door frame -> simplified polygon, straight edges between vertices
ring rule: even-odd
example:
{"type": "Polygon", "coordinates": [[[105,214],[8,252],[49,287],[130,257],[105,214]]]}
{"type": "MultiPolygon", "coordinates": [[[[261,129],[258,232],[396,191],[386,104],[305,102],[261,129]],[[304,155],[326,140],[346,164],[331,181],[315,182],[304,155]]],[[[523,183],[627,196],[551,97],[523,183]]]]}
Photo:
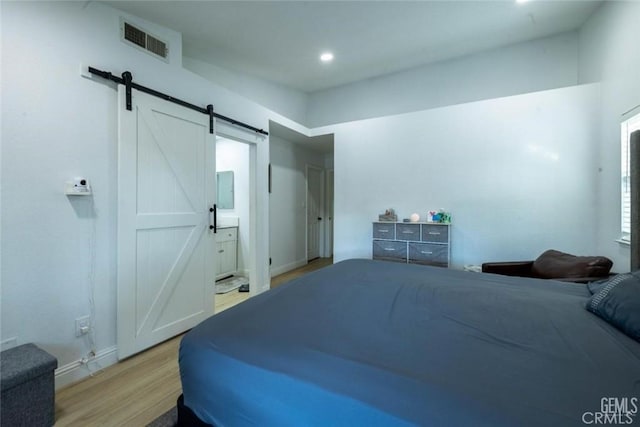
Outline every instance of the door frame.
{"type": "Polygon", "coordinates": [[[247,265],[249,270],[250,292],[250,297],[269,289],[270,285],[270,277],[268,273],[268,260],[262,255],[269,252],[260,249],[264,244],[265,239],[268,245],[268,226],[266,232],[266,239],[264,235],[264,229],[258,229],[264,222],[264,216],[259,216],[257,212],[267,212],[266,222],[268,225],[268,208],[264,207],[264,199],[258,196],[262,190],[261,185],[264,181],[259,181],[259,151],[265,143],[264,137],[257,134],[252,134],[222,122],[217,122],[216,129],[216,136],[232,141],[249,145],[249,229],[249,257],[247,265]],[[258,268],[262,265],[267,268],[258,268]]]}
{"type": "Polygon", "coordinates": [[[305,259],[308,263],[309,258],[308,253],[309,231],[309,202],[308,204],[309,196],[309,171],[311,168],[320,172],[320,180],[319,201],[318,212],[323,215],[323,219],[319,226],[319,249],[318,253],[321,258],[324,254],[324,248],[325,244],[324,240],[325,232],[325,223],[324,218],[325,210],[325,169],[319,166],[306,163],[305,168],[305,259]]]}

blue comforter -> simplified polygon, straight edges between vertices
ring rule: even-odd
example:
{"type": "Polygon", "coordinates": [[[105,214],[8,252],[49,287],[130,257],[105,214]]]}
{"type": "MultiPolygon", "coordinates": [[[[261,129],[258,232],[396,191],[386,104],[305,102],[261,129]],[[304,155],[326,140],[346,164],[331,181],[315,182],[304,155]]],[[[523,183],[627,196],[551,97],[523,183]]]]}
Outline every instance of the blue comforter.
{"type": "Polygon", "coordinates": [[[407,425],[454,426],[558,426],[581,425],[602,410],[602,397],[628,398],[640,397],[640,345],[583,308],[590,294],[584,285],[457,271],[448,269],[365,260],[348,260],[299,278],[206,320],[185,335],[181,343],[179,361],[185,404],[204,422],[219,426],[344,426],[407,425]]]}

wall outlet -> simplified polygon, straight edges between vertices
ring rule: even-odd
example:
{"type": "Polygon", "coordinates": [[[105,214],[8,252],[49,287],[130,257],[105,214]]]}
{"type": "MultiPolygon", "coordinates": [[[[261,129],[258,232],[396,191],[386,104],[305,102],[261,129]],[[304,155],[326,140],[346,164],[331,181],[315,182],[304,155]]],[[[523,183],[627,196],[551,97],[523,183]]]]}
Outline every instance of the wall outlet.
{"type": "Polygon", "coordinates": [[[89,333],[90,329],[91,329],[90,316],[82,316],[84,317],[77,318],[75,321],[75,325],[76,337],[79,337],[89,333]]]}
{"type": "Polygon", "coordinates": [[[3,351],[17,346],[17,337],[13,337],[8,339],[7,339],[0,342],[0,351],[3,351]]]}

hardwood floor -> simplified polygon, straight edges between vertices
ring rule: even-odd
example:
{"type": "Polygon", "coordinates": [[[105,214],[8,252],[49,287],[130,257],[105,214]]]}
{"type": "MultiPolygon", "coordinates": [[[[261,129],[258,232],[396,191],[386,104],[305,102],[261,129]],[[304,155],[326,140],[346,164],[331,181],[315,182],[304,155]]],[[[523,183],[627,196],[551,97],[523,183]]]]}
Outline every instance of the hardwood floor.
{"type": "Polygon", "coordinates": [[[247,292],[238,292],[237,290],[222,294],[217,294],[215,297],[215,313],[218,313],[234,306],[248,299],[250,294],[247,292]]]}
{"type": "Polygon", "coordinates": [[[301,267],[282,274],[271,279],[271,289],[302,275],[319,269],[327,266],[333,264],[333,258],[316,258],[304,266],[301,267]]]}
{"type": "MultiPolygon", "coordinates": [[[[97,372],[93,376],[56,391],[56,426],[145,426],[163,413],[172,408],[181,392],[177,356],[181,335],[144,352],[97,372]]],[[[272,278],[271,289],[290,280],[333,263],[332,258],[319,258],[302,267],[272,278]]],[[[216,296],[216,313],[225,310],[248,299],[250,293],[230,292],[216,296]]]]}
{"type": "Polygon", "coordinates": [[[166,411],[173,407],[181,391],[177,359],[180,335],[140,354],[109,367],[91,377],[64,388],[56,392],[56,426],[145,426],[166,411]]]}

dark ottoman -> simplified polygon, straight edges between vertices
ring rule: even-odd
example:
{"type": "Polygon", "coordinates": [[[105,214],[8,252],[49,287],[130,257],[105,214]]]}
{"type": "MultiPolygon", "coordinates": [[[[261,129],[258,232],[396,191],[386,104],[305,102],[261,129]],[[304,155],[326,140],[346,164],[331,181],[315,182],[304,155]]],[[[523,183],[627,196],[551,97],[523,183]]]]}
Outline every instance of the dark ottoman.
{"type": "Polygon", "coordinates": [[[57,367],[57,359],[33,344],[25,344],[0,352],[1,391],[0,406],[0,426],[53,426],[55,422],[55,407],[54,402],[55,396],[54,371],[57,367]]]}

